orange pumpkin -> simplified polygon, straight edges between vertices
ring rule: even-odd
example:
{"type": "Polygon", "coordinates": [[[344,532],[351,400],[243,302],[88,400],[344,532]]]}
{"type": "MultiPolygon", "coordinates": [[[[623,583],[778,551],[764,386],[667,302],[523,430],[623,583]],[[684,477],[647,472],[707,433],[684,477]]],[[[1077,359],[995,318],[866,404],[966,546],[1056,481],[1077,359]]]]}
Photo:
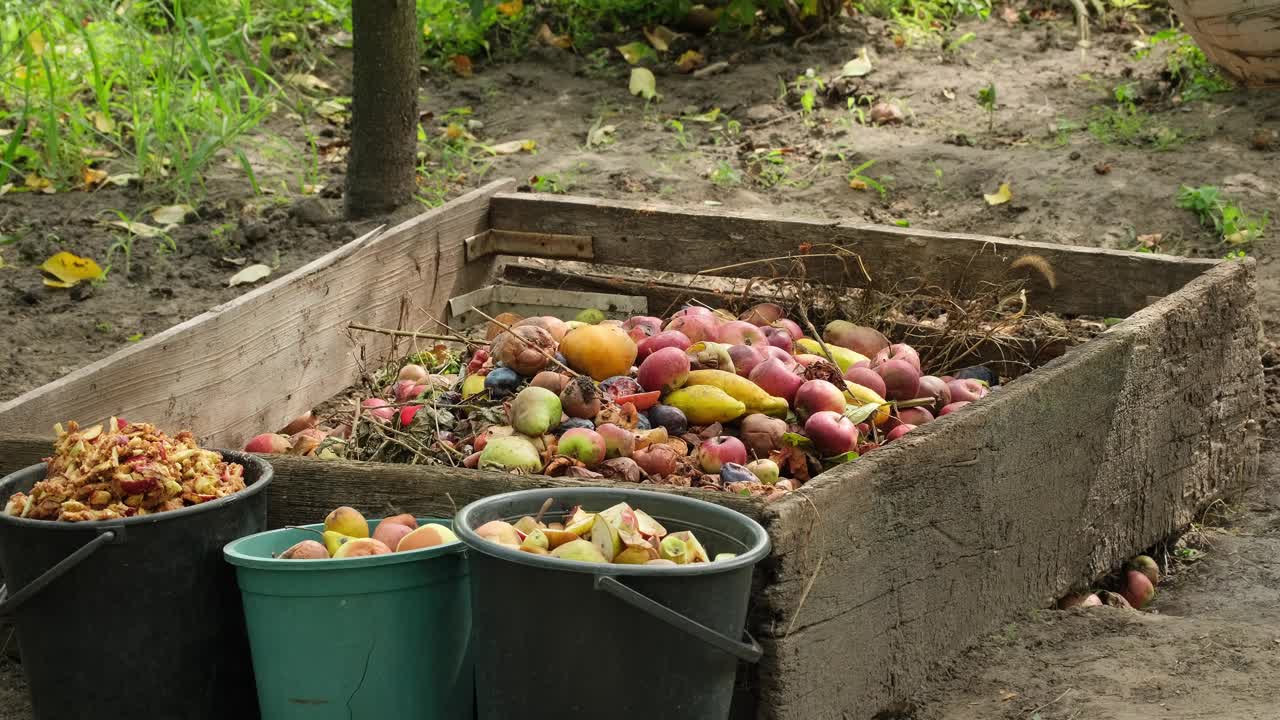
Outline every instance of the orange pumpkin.
{"type": "Polygon", "coordinates": [[[609,325],[588,325],[573,329],[564,336],[559,349],[573,369],[588,375],[598,381],[618,375],[628,375],[634,363],[637,353],[637,346],[624,329],[609,325]]]}

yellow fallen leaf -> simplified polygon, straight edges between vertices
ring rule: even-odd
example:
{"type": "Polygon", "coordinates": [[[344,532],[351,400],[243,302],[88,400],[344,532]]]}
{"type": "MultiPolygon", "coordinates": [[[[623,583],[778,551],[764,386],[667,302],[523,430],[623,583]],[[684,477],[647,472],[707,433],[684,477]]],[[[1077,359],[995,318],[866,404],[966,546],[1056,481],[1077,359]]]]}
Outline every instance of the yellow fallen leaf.
{"type": "Polygon", "coordinates": [[[152,214],[153,219],[159,224],[164,225],[179,224],[183,222],[188,213],[192,212],[193,208],[190,205],[182,204],[166,206],[156,209],[152,214]]]}
{"type": "Polygon", "coordinates": [[[101,111],[90,111],[87,115],[93,123],[95,128],[102,133],[111,133],[114,129],[114,122],[110,117],[101,111]]]}
{"type": "Polygon", "coordinates": [[[108,225],[121,228],[141,238],[148,239],[160,237],[164,235],[164,231],[160,228],[138,222],[121,220],[107,222],[108,225]]]}
{"type": "Polygon", "coordinates": [[[13,183],[5,183],[4,185],[0,185],[0,196],[4,195],[11,191],[14,186],[13,183]]]}
{"type": "Polygon", "coordinates": [[[312,74],[304,73],[289,73],[284,77],[287,83],[303,89],[315,91],[332,91],[335,89],[326,82],[312,74]]]}
{"type": "Polygon", "coordinates": [[[115,186],[122,187],[126,186],[131,182],[141,180],[141,175],[134,173],[120,173],[122,174],[111,175],[106,178],[106,182],[115,186]]]}
{"type": "Polygon", "coordinates": [[[690,73],[706,64],[706,60],[702,54],[695,50],[688,50],[680,56],[676,63],[681,72],[686,74],[690,73]]]}
{"type": "Polygon", "coordinates": [[[523,9],[523,0],[508,0],[496,5],[497,12],[508,17],[512,17],[520,13],[523,9]]]}
{"type": "Polygon", "coordinates": [[[56,254],[43,262],[39,269],[53,277],[44,279],[45,284],[52,287],[70,287],[83,280],[91,280],[100,277],[102,273],[101,268],[91,259],[77,256],[69,252],[64,251],[56,254]]]}
{"type": "Polygon", "coordinates": [[[40,30],[37,29],[32,31],[28,35],[28,42],[33,54],[38,57],[44,54],[46,47],[46,43],[40,30]]]}
{"type": "Polygon", "coordinates": [[[647,100],[652,100],[657,96],[656,87],[656,79],[652,72],[645,68],[633,68],[631,73],[629,85],[629,90],[632,95],[638,95],[647,100]]]}
{"type": "Polygon", "coordinates": [[[848,184],[851,189],[858,190],[865,190],[869,187],[865,181],[856,179],[851,179],[848,184]]]}
{"type": "Polygon", "coordinates": [[[996,193],[992,194],[984,194],[985,201],[990,205],[997,205],[1007,203],[1012,199],[1012,195],[1010,187],[1008,183],[1002,183],[996,193]]]}
{"type": "Polygon", "coordinates": [[[106,171],[100,170],[86,166],[82,170],[82,179],[85,189],[91,190],[106,181],[108,174],[106,171]]]}
{"type": "Polygon", "coordinates": [[[329,121],[335,123],[343,123],[350,113],[347,104],[337,99],[329,99],[318,104],[315,109],[320,116],[329,121]]]}
{"type": "Polygon", "coordinates": [[[523,151],[530,152],[536,147],[536,143],[532,140],[515,140],[492,146],[488,148],[494,155],[509,155],[516,154],[523,151]]]}
{"type": "Polygon", "coordinates": [[[548,25],[544,23],[539,28],[536,35],[538,41],[545,45],[555,47],[562,49],[568,49],[572,47],[572,40],[569,36],[561,35],[555,35],[548,25]]]}
{"type": "Polygon", "coordinates": [[[36,174],[27,174],[24,178],[24,183],[27,188],[33,191],[48,194],[54,194],[56,191],[53,186],[51,181],[36,174]]]}
{"type": "Polygon", "coordinates": [[[648,27],[642,29],[645,36],[651,45],[659,52],[665,52],[669,49],[672,42],[679,37],[679,34],[663,26],[659,25],[650,30],[648,27]]]}
{"type": "Polygon", "coordinates": [[[271,274],[271,268],[264,264],[255,264],[247,267],[239,271],[229,279],[229,287],[233,287],[240,284],[249,284],[254,283],[265,278],[271,274]]]}

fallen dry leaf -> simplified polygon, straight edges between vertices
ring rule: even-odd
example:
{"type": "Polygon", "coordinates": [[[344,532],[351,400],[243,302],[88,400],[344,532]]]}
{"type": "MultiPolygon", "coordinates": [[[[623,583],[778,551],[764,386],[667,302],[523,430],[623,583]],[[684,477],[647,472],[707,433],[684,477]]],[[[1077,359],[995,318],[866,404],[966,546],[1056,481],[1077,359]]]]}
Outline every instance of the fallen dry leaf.
{"type": "Polygon", "coordinates": [[[184,220],[188,213],[192,212],[193,208],[189,205],[183,204],[166,206],[156,209],[152,214],[153,219],[158,223],[162,225],[166,225],[181,224],[184,220]]]}
{"type": "Polygon", "coordinates": [[[108,177],[108,172],[86,166],[82,170],[82,181],[86,190],[91,190],[106,181],[108,177]]]}
{"type": "Polygon", "coordinates": [[[657,25],[651,30],[647,27],[642,29],[644,35],[651,45],[659,52],[665,52],[669,50],[672,42],[681,35],[661,25],[657,25]]]}
{"type": "Polygon", "coordinates": [[[688,74],[704,66],[706,63],[705,57],[699,52],[695,50],[688,50],[680,56],[676,63],[677,66],[683,73],[688,74]]]}
{"type": "Polygon", "coordinates": [[[90,111],[87,115],[92,121],[96,130],[102,133],[111,133],[114,129],[114,123],[111,118],[101,111],[90,111]]]}
{"type": "Polygon", "coordinates": [[[1094,165],[1093,169],[1097,175],[1105,175],[1110,173],[1112,169],[1112,164],[1105,162],[1099,162],[1094,165]]]}
{"type": "Polygon", "coordinates": [[[588,132],[586,142],[588,148],[606,145],[613,141],[612,136],[617,129],[615,125],[611,124],[606,124],[602,125],[597,122],[588,132]]]}
{"type": "Polygon", "coordinates": [[[244,268],[232,276],[228,282],[229,288],[242,284],[249,284],[257,282],[269,276],[272,271],[270,267],[264,264],[255,264],[244,268]]]}
{"type": "Polygon", "coordinates": [[[645,68],[633,68],[631,73],[629,85],[629,90],[632,95],[638,95],[647,100],[651,100],[657,96],[656,87],[656,79],[652,72],[645,68]]]}
{"type": "Polygon", "coordinates": [[[69,252],[64,251],[56,254],[46,260],[40,267],[43,272],[49,275],[54,279],[44,278],[44,284],[51,287],[68,288],[83,280],[91,280],[100,277],[102,273],[101,268],[91,259],[77,256],[69,252]]]}
{"type": "Polygon", "coordinates": [[[473,67],[470,58],[465,55],[455,55],[450,58],[452,70],[461,77],[466,78],[472,77],[473,73],[473,67]]]}
{"type": "Polygon", "coordinates": [[[343,102],[343,99],[330,98],[318,104],[315,109],[317,113],[323,118],[334,124],[342,124],[349,115],[348,102],[343,102]]]}
{"type": "Polygon", "coordinates": [[[840,72],[838,77],[860,77],[869,74],[873,69],[871,61],[866,47],[863,47],[856,58],[845,63],[840,72]]]}
{"type": "Polygon", "coordinates": [[[536,147],[536,142],[532,140],[514,140],[496,145],[491,146],[487,149],[495,155],[509,155],[516,154],[520,152],[532,152],[536,147]]]}
{"type": "Polygon", "coordinates": [[[306,90],[317,91],[326,91],[331,92],[335,89],[326,82],[312,74],[304,73],[289,73],[284,76],[287,83],[306,90]]]}
{"type": "Polygon", "coordinates": [[[987,203],[992,206],[1007,203],[1012,199],[1012,195],[1010,187],[1008,183],[1002,183],[996,193],[992,194],[984,194],[984,198],[987,203]]]}
{"type": "Polygon", "coordinates": [[[120,221],[111,221],[105,224],[124,229],[137,236],[145,239],[149,239],[164,236],[164,231],[160,228],[139,222],[119,220],[120,221]]]}
{"type": "Polygon", "coordinates": [[[544,23],[539,28],[536,35],[537,40],[541,43],[545,45],[562,49],[568,49],[572,47],[572,41],[569,36],[561,35],[555,35],[548,25],[544,23]]]}
{"type": "Polygon", "coordinates": [[[134,173],[120,173],[122,174],[111,175],[107,177],[105,182],[120,187],[126,186],[131,182],[137,181],[141,179],[141,175],[134,173]]]}
{"type": "Polygon", "coordinates": [[[27,174],[24,178],[24,183],[26,187],[32,191],[39,192],[46,194],[53,194],[56,192],[51,181],[36,174],[27,174]]]}
{"type": "Polygon", "coordinates": [[[1004,5],[1000,11],[1000,18],[1006,23],[1011,25],[1019,23],[1020,17],[1018,11],[1010,5],[1004,5]]]}
{"type": "Polygon", "coordinates": [[[520,13],[524,9],[523,0],[506,0],[508,1],[497,4],[495,9],[501,14],[508,17],[512,17],[520,13]]]}

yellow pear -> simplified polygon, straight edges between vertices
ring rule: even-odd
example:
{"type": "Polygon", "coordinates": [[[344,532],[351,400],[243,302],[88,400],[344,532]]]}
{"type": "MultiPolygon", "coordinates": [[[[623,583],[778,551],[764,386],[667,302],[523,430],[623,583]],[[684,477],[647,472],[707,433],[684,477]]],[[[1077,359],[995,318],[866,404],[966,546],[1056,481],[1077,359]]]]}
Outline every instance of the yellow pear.
{"type": "Polygon", "coordinates": [[[370,536],[368,524],[364,516],[353,508],[346,506],[342,506],[329,513],[324,522],[324,530],[333,531],[354,538],[366,538],[370,536]]]}

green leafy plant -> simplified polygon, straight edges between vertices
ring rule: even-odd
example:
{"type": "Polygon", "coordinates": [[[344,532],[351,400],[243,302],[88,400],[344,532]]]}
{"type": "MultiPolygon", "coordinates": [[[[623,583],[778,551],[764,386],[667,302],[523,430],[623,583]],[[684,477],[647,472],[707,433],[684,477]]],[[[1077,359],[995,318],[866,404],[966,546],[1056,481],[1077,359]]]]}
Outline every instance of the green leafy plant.
{"type": "MultiPolygon", "coordinates": [[[[850,170],[847,176],[847,179],[850,186],[856,189],[868,187],[876,191],[882,199],[886,198],[888,191],[884,184],[877,180],[863,173],[877,163],[879,159],[871,159],[850,170]]],[[[940,182],[941,175],[939,173],[938,177],[940,182]]]]}
{"type": "Polygon", "coordinates": [[[994,116],[997,106],[997,90],[994,82],[990,82],[985,86],[980,88],[976,95],[976,100],[979,105],[988,115],[988,133],[993,132],[994,116]]]}
{"type": "Polygon", "coordinates": [[[730,187],[740,185],[742,181],[742,173],[724,160],[719,160],[709,175],[711,182],[722,187],[730,187]]]}
{"type": "Polygon", "coordinates": [[[682,122],[676,119],[671,119],[666,122],[666,127],[674,133],[676,137],[676,142],[681,149],[686,150],[692,148],[693,144],[692,140],[688,135],[682,122]]]}
{"type": "Polygon", "coordinates": [[[1176,92],[1186,101],[1201,100],[1214,94],[1230,91],[1235,85],[1220,73],[1190,36],[1176,28],[1170,28],[1153,34],[1147,44],[1134,52],[1137,59],[1146,58],[1157,46],[1166,45],[1169,49],[1165,59],[1165,70],[1176,92]]]}
{"type": "Polygon", "coordinates": [[[1223,197],[1219,187],[1208,185],[1193,188],[1185,185],[1180,187],[1177,199],[1177,207],[1188,210],[1196,214],[1202,226],[1212,227],[1224,243],[1238,245],[1251,243],[1260,237],[1269,223],[1269,214],[1265,212],[1260,216],[1255,216],[1248,213],[1238,204],[1223,197]]]}
{"type": "Polygon", "coordinates": [[[1131,83],[1122,83],[1113,89],[1112,94],[1115,100],[1115,106],[1097,106],[1093,108],[1087,126],[1089,133],[1103,144],[1125,144],[1149,147],[1158,151],[1169,150],[1181,144],[1187,138],[1175,129],[1156,122],[1152,115],[1137,105],[1139,98],[1136,86],[1131,83]]]}

